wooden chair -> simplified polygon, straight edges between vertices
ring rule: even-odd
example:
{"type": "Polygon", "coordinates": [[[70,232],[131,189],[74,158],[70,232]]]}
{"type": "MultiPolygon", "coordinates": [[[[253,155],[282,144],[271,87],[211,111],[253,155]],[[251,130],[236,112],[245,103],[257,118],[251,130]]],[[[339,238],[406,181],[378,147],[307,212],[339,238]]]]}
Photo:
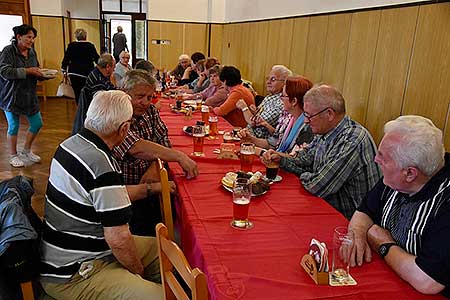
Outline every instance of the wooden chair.
{"type": "Polygon", "coordinates": [[[47,101],[47,94],[46,83],[43,81],[38,81],[36,87],[36,92],[37,96],[42,96],[44,101],[47,101]]]}
{"type": "Polygon", "coordinates": [[[208,300],[208,293],[206,277],[204,273],[199,268],[192,269],[189,264],[182,251],[174,241],[168,238],[168,229],[164,224],[160,223],[156,227],[156,232],[158,243],[161,276],[165,299],[170,300],[176,299],[181,300],[186,300],[190,299],[173,273],[175,269],[182,278],[191,291],[192,296],[192,300],[208,300]]]}
{"type": "Polygon", "coordinates": [[[157,167],[160,181],[161,185],[160,202],[161,212],[164,224],[167,226],[170,239],[174,240],[174,228],[173,221],[172,208],[170,194],[170,187],[168,177],[168,173],[162,161],[159,158],[157,161],[157,167]]]}
{"type": "Polygon", "coordinates": [[[30,281],[26,281],[28,282],[20,283],[23,297],[23,300],[33,300],[35,299],[33,289],[32,282],[30,281]]]}

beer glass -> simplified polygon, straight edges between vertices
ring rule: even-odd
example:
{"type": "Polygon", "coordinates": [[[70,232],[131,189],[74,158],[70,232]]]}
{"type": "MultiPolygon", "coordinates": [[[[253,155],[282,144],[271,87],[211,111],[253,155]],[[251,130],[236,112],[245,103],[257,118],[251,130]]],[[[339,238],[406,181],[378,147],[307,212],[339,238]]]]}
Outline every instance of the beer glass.
{"type": "Polygon", "coordinates": [[[234,228],[241,229],[245,230],[253,227],[253,223],[249,221],[248,216],[250,202],[251,196],[251,184],[248,178],[237,178],[234,184],[233,193],[233,219],[230,225],[234,228]]]}
{"type": "Polygon", "coordinates": [[[232,133],[228,132],[225,132],[223,135],[223,139],[224,143],[234,143],[234,141],[232,133]]]}
{"type": "Polygon", "coordinates": [[[279,163],[271,160],[267,161],[268,160],[263,160],[264,165],[265,163],[266,169],[266,178],[270,180],[275,180],[277,176],[279,168],[279,163]]]}
{"type": "Polygon", "coordinates": [[[252,143],[243,143],[241,144],[240,153],[241,171],[246,172],[250,172],[252,171],[252,167],[255,154],[255,145],[252,143]]]}
{"type": "Polygon", "coordinates": [[[349,277],[349,262],[354,240],[354,233],[345,226],[341,226],[334,229],[333,240],[333,252],[332,267],[332,271],[331,275],[333,279],[339,282],[345,282],[349,277]]]}
{"type": "Polygon", "coordinates": [[[206,105],[202,105],[201,108],[202,120],[205,124],[206,125],[210,124],[209,123],[209,107],[206,105]]]}
{"type": "Polygon", "coordinates": [[[215,139],[218,133],[218,129],[217,125],[218,121],[218,117],[216,116],[209,116],[209,136],[211,139],[215,139]]]}
{"type": "Polygon", "coordinates": [[[203,146],[205,134],[205,130],[204,126],[199,125],[195,125],[194,127],[193,125],[193,144],[194,146],[193,155],[198,156],[203,156],[203,146]]]}
{"type": "Polygon", "coordinates": [[[201,110],[202,106],[202,96],[200,95],[196,95],[195,98],[196,106],[196,110],[199,111],[201,110]]]}

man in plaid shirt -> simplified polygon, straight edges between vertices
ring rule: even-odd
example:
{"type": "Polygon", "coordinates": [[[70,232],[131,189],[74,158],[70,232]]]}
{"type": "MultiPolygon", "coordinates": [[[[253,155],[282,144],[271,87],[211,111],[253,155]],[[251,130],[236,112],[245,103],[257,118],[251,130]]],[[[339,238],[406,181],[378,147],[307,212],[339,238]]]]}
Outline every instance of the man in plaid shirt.
{"type": "Polygon", "coordinates": [[[319,197],[323,198],[348,219],[350,219],[363,198],[380,179],[381,173],[374,159],[376,152],[376,146],[369,132],[361,125],[345,114],[345,102],[341,94],[334,87],[326,85],[320,85],[314,87],[304,95],[304,107],[305,123],[309,124],[315,136],[312,142],[305,148],[297,152],[294,157],[286,156],[270,150],[264,154],[264,158],[280,162],[280,167],[299,176],[301,182],[306,190],[319,197]]]}
{"type": "Polygon", "coordinates": [[[292,71],[282,65],[274,65],[266,79],[266,91],[269,93],[258,106],[257,108],[253,107],[248,107],[244,101],[240,101],[235,105],[240,109],[241,109],[248,124],[247,128],[249,128],[251,134],[258,138],[262,138],[267,139],[272,133],[268,127],[267,129],[267,124],[274,130],[281,115],[283,108],[283,104],[281,100],[281,94],[286,80],[288,76],[292,76],[292,71]]]}
{"type": "MultiPolygon", "coordinates": [[[[158,111],[151,103],[156,83],[151,74],[143,70],[130,70],[123,81],[123,90],[130,95],[133,108],[133,116],[128,134],[120,145],[113,149],[113,154],[121,168],[124,180],[126,185],[132,185],[142,183],[148,183],[148,190],[160,190],[159,183],[155,182],[155,176],[154,169],[150,167],[157,157],[165,161],[178,162],[186,172],[189,179],[198,175],[198,170],[195,162],[182,152],[171,148],[171,144],[168,137],[167,128],[161,119],[158,111]]],[[[133,234],[142,235],[154,235],[154,226],[161,218],[158,197],[152,197],[133,202],[132,208],[133,212],[133,217],[130,223],[130,229],[133,234]]],[[[176,186],[171,182],[172,188],[176,186]]]]}

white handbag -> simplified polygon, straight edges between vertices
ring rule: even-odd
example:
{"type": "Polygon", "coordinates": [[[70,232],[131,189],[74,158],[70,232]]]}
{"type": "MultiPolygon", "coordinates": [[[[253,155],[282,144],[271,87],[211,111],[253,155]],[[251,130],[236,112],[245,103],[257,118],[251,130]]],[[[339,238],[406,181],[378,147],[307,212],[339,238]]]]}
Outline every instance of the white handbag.
{"type": "Polygon", "coordinates": [[[62,97],[73,98],[74,100],[75,96],[74,91],[71,85],[70,80],[66,72],[64,75],[62,80],[58,87],[56,95],[58,97],[62,97]]]}

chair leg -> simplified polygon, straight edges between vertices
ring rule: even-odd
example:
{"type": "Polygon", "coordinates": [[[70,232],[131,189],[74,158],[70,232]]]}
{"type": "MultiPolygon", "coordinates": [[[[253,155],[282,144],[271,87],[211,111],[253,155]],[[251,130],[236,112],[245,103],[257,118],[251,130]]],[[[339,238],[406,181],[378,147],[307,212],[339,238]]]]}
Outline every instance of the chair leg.
{"type": "Polygon", "coordinates": [[[34,295],[32,283],[33,282],[29,281],[27,282],[21,283],[21,287],[23,298],[23,300],[34,300],[34,295]]]}

